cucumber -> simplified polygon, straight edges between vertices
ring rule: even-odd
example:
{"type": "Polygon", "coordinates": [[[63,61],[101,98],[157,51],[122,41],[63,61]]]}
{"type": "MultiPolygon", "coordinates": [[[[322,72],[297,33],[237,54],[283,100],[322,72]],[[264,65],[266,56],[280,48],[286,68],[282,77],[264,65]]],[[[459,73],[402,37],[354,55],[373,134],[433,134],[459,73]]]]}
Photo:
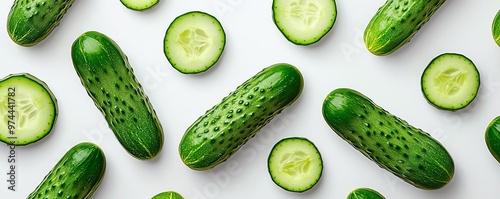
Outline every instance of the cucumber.
{"type": "Polygon", "coordinates": [[[492,32],[493,38],[495,42],[499,47],[500,45],[500,9],[496,14],[493,21],[492,26],[492,32]]]}
{"type": "Polygon", "coordinates": [[[151,198],[153,199],[184,199],[183,196],[178,193],[174,191],[165,191],[167,192],[163,192],[156,195],[151,198]]]}
{"type": "Polygon", "coordinates": [[[102,150],[95,144],[88,142],[83,142],[74,146],[70,149],[67,152],[44,178],[38,186],[28,195],[27,199],[63,198],[90,198],[98,188],[105,174],[106,166],[106,157],[102,150]]]}
{"type": "Polygon", "coordinates": [[[480,74],[473,62],[468,58],[461,54],[451,53],[445,53],[438,56],[431,61],[425,69],[421,78],[421,89],[426,100],[435,107],[446,110],[458,110],[466,107],[476,98],[480,85],[480,74]]]}
{"type": "Polygon", "coordinates": [[[150,102],[142,87],[135,77],[133,70],[128,61],[127,57],[116,43],[109,37],[99,32],[93,31],[88,31],[79,36],[73,43],[71,51],[71,55],[74,67],[80,79],[88,94],[101,112],[120,143],[132,156],[138,159],[145,160],[154,158],[162,149],[164,136],[162,127],[153,107],[150,102]]]}
{"type": "Polygon", "coordinates": [[[273,21],[277,27],[285,37],[286,39],[295,44],[300,45],[309,45],[320,41],[332,28],[336,20],[337,12],[335,0],[273,0],[272,10],[273,14],[273,21]]]}
{"type": "Polygon", "coordinates": [[[19,73],[17,74],[12,74],[0,80],[0,117],[3,118],[0,122],[2,127],[0,130],[0,141],[8,144],[20,146],[21,145],[27,145],[39,141],[51,132],[56,122],[58,114],[58,105],[57,100],[52,92],[46,83],[34,76],[28,73],[19,73]]]}
{"type": "Polygon", "coordinates": [[[429,134],[420,129],[413,127],[405,121],[393,115],[374,103],[367,97],[357,91],[347,88],[338,88],[329,93],[325,99],[323,105],[322,110],[324,118],[327,123],[337,135],[343,139],[360,152],[379,166],[412,185],[419,188],[429,190],[438,189],[443,187],[450,182],[454,174],[454,163],[452,158],[445,148],[436,140],[432,138],[429,134]]]}
{"type": "Polygon", "coordinates": [[[274,145],[268,157],[268,171],[274,183],[285,190],[293,192],[304,192],[315,186],[321,177],[323,169],[323,163],[321,155],[318,149],[311,141],[306,138],[300,137],[289,137],[281,140],[274,145]]]}
{"type": "Polygon", "coordinates": [[[74,0],[14,0],[13,6],[12,6],[8,15],[7,24],[7,30],[10,37],[13,41],[19,45],[28,47],[33,46],[39,43],[47,37],[59,24],[65,14],[73,4],[74,0]]]}
{"type": "Polygon", "coordinates": [[[488,149],[495,159],[499,162],[500,162],[500,116],[499,116],[495,118],[489,123],[489,124],[486,129],[485,136],[485,141],[488,149]]]}
{"type": "Polygon", "coordinates": [[[224,50],[226,42],[226,37],[225,32],[220,22],[213,16],[207,13],[199,11],[192,11],[183,14],[175,18],[168,27],[164,37],[164,54],[171,65],[178,71],[185,74],[192,74],[204,72],[213,66],[220,58],[224,50]]]}
{"type": "Polygon", "coordinates": [[[384,5],[380,7],[365,29],[364,36],[364,42],[368,50],[375,55],[387,55],[392,53],[410,41],[414,36],[427,22],[446,0],[430,0],[426,1],[414,0],[387,0],[384,5]]]}
{"type": "Polygon", "coordinates": [[[203,115],[198,118],[185,132],[179,145],[179,153],[182,160],[189,168],[196,170],[207,170],[212,168],[225,161],[277,115],[283,110],[297,100],[301,93],[303,88],[303,77],[299,70],[294,66],[284,63],[278,63],[265,68],[239,86],[227,96],[223,98],[221,102],[210,109],[203,115]]]}
{"type": "Polygon", "coordinates": [[[143,11],[151,8],[158,4],[160,0],[120,0],[123,5],[128,8],[132,10],[141,11],[143,11]]]}
{"type": "Polygon", "coordinates": [[[358,188],[352,191],[351,191],[347,197],[347,199],[385,199],[385,197],[381,194],[375,190],[370,188],[358,188]]]}

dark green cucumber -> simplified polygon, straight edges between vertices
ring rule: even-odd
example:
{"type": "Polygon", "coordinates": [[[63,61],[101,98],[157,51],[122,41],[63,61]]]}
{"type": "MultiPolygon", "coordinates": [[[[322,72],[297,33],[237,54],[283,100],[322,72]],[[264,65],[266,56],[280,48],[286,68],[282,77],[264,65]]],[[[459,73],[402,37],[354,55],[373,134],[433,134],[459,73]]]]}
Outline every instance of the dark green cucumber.
{"type": "Polygon", "coordinates": [[[152,199],[184,199],[184,197],[180,194],[174,191],[165,191],[167,192],[163,192],[159,193],[151,198],[152,199]]]}
{"type": "Polygon", "coordinates": [[[370,52],[376,55],[387,55],[395,51],[405,44],[409,42],[414,36],[427,22],[435,12],[446,0],[430,0],[426,1],[414,0],[387,0],[383,6],[378,10],[367,26],[364,33],[364,41],[367,48],[370,52]]]}
{"type": "Polygon", "coordinates": [[[16,43],[22,46],[34,46],[46,38],[59,24],[64,15],[72,5],[75,0],[15,0],[8,15],[7,28],[10,38],[16,43]]]}
{"type": "Polygon", "coordinates": [[[351,191],[347,197],[347,199],[385,199],[385,197],[381,194],[375,190],[370,188],[358,188],[352,191],[351,191]]]}
{"type": "Polygon", "coordinates": [[[324,118],[327,123],[341,138],[345,140],[364,155],[384,169],[385,169],[418,188],[427,189],[438,189],[446,185],[452,178],[454,174],[454,163],[452,158],[445,148],[436,140],[432,138],[429,134],[420,129],[413,127],[405,121],[393,115],[374,103],[367,97],[360,93],[354,90],[346,88],[339,88],[328,94],[324,101],[322,109],[324,118]]]}
{"type": "Polygon", "coordinates": [[[487,127],[486,130],[485,137],[485,141],[488,149],[495,159],[499,162],[500,162],[500,116],[499,116],[495,118],[494,118],[487,127]]]}
{"type": "Polygon", "coordinates": [[[301,73],[296,67],[284,63],[280,63],[268,67],[264,69],[238,87],[218,104],[209,110],[195,121],[186,131],[180,143],[179,148],[180,157],[185,164],[192,169],[197,170],[206,170],[212,168],[225,161],[260,130],[264,126],[269,122],[284,109],[292,104],[300,96],[303,86],[303,78],[301,73]]]}
{"type": "Polygon", "coordinates": [[[28,199],[62,198],[73,198],[77,199],[90,198],[99,186],[104,176],[106,168],[106,160],[105,155],[101,149],[95,144],[87,142],[83,142],[76,145],[69,150],[67,152],[44,178],[40,184],[36,187],[34,191],[29,194],[28,199]]]}
{"type": "Polygon", "coordinates": [[[500,9],[496,14],[493,20],[492,27],[492,35],[494,40],[496,44],[500,46],[500,9]]]}
{"type": "Polygon", "coordinates": [[[133,70],[128,61],[127,57],[113,40],[104,34],[94,31],[90,31],[79,36],[73,44],[71,54],[74,67],[83,85],[99,110],[102,112],[109,126],[114,133],[121,144],[131,155],[139,159],[150,159],[154,157],[161,151],[163,144],[163,130],[158,118],[149,100],[142,87],[135,77],[133,70]]]}

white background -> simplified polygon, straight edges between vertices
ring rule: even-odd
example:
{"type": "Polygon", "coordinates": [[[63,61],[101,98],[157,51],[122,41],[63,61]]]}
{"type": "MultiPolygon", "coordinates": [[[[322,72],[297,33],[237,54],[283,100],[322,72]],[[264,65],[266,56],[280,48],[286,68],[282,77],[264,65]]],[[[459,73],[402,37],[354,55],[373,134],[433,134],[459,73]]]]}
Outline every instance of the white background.
{"type": "MultiPolygon", "coordinates": [[[[358,187],[372,187],[389,198],[422,199],[495,198],[500,184],[500,165],[487,150],[484,140],[485,127],[500,113],[500,48],[495,44],[491,34],[491,23],[500,6],[500,2],[495,0],[451,0],[446,2],[410,43],[389,56],[380,57],[369,54],[362,41],[362,34],[367,23],[384,1],[380,0],[337,0],[338,15],[334,27],[319,43],[306,47],[293,45],[283,37],[272,21],[271,1],[219,0],[163,0],[153,9],[143,12],[128,10],[117,0],[77,0],[63,19],[61,23],[46,40],[34,47],[20,47],[11,41],[5,28],[6,19],[13,0],[2,0],[0,6],[0,78],[12,73],[28,72],[45,81],[58,99],[60,112],[55,128],[46,138],[34,144],[16,148],[17,183],[15,192],[9,191],[5,180],[0,183],[0,198],[25,198],[37,185],[69,148],[83,141],[95,142],[104,150],[107,158],[106,175],[93,198],[149,198],[162,191],[175,190],[187,198],[199,199],[260,198],[345,198],[350,191],[358,187]],[[430,191],[415,188],[378,167],[342,140],[328,127],[321,114],[321,106],[326,94],[338,87],[349,87],[360,91],[390,112],[431,134],[448,149],[456,164],[454,179],[442,189],[430,191]],[[277,117],[225,163],[209,171],[194,171],[185,166],[179,158],[177,146],[186,128],[196,119],[244,81],[265,67],[278,62],[285,62],[295,65],[304,75],[305,87],[299,100],[277,117]],[[72,65],[70,54],[71,44],[82,32],[96,30],[109,36],[118,43],[128,57],[135,72],[156,110],[165,131],[165,144],[161,153],[152,161],[139,161],[126,153],[109,129],[101,114],[86,93],[72,65]],[[217,17],[225,29],[227,36],[226,48],[219,62],[207,72],[196,75],[181,74],[171,67],[163,53],[163,36],[170,22],[178,15],[193,10],[205,11],[217,17]],[[481,74],[481,88],[475,101],[466,109],[455,112],[439,110],[426,103],[420,90],[420,75],[431,59],[444,52],[462,53],[475,62],[481,74]],[[267,172],[266,159],[271,148],[278,140],[291,136],[306,137],[315,143],[323,156],[324,172],[319,182],[313,189],[301,194],[286,192],[272,182],[267,172]]],[[[0,150],[0,179],[6,179],[8,147],[2,144],[0,150]]]]}

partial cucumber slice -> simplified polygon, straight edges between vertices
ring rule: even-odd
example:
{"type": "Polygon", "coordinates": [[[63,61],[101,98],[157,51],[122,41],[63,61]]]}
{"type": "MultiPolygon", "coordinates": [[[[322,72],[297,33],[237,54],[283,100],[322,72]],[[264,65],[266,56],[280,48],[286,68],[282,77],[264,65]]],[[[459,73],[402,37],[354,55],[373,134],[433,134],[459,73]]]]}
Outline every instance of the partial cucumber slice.
{"type": "Polygon", "coordinates": [[[456,110],[464,108],[470,104],[476,98],[480,84],[480,75],[476,67],[472,61],[463,55],[454,53],[445,53],[438,56],[431,61],[424,71],[421,78],[421,89],[427,101],[431,104],[440,109],[451,110],[456,110]]]}
{"type": "Polygon", "coordinates": [[[335,0],[273,0],[273,18],[274,22],[283,35],[291,42],[298,45],[309,45],[317,42],[327,34],[332,28],[336,20],[337,13],[335,0]]]}
{"type": "Polygon", "coordinates": [[[499,47],[500,45],[500,9],[495,16],[493,20],[492,27],[492,35],[495,42],[499,47]]]}
{"type": "Polygon", "coordinates": [[[27,73],[22,73],[18,74],[12,74],[0,80],[0,128],[0,141],[8,144],[19,145],[26,145],[37,141],[41,139],[51,132],[56,121],[58,110],[57,100],[49,88],[44,82],[32,75],[27,73]]]}
{"type": "Polygon", "coordinates": [[[174,20],[167,29],[164,39],[164,54],[173,67],[177,70],[182,73],[190,74],[203,72],[210,68],[218,61],[224,50],[226,39],[224,29],[218,20],[210,14],[198,11],[193,11],[181,15],[174,19],[174,20]]]}
{"type": "Polygon", "coordinates": [[[123,5],[128,8],[134,10],[141,11],[149,9],[156,5],[157,5],[160,0],[120,0],[123,5]]]}
{"type": "Polygon", "coordinates": [[[268,158],[268,170],[274,183],[288,191],[295,192],[303,192],[312,188],[319,180],[322,174],[323,167],[322,158],[319,151],[313,143],[306,138],[296,137],[289,137],[281,140],[274,145],[268,158]]]}
{"type": "Polygon", "coordinates": [[[500,116],[497,116],[499,117],[494,118],[487,127],[486,129],[485,136],[485,141],[488,149],[495,159],[499,162],[500,162],[500,116]]]}
{"type": "Polygon", "coordinates": [[[182,195],[174,191],[166,191],[161,193],[160,193],[152,197],[152,199],[184,199],[182,195]]]}
{"type": "Polygon", "coordinates": [[[347,197],[347,199],[385,199],[385,197],[381,194],[375,190],[370,188],[358,188],[352,191],[351,191],[347,197]]]}

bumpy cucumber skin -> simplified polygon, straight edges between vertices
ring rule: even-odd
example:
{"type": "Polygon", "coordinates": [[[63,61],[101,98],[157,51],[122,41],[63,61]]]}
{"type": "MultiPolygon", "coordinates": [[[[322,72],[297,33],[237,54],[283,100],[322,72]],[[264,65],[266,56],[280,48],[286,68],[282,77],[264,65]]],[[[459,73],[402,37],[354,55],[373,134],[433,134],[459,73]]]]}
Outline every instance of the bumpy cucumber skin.
{"type": "Polygon", "coordinates": [[[184,199],[179,193],[172,191],[165,191],[167,192],[163,192],[156,195],[151,198],[153,199],[184,199]]]}
{"type": "Polygon", "coordinates": [[[47,37],[59,24],[64,15],[72,5],[75,0],[15,0],[8,15],[7,28],[10,38],[19,45],[28,47],[36,45],[47,37]]]}
{"type": "Polygon", "coordinates": [[[492,25],[492,34],[495,42],[499,47],[500,45],[500,9],[495,16],[492,25]]]}
{"type": "Polygon", "coordinates": [[[347,197],[347,199],[385,199],[385,197],[381,194],[375,190],[368,188],[358,188],[352,191],[351,191],[347,197]]]}
{"type": "Polygon", "coordinates": [[[109,126],[114,133],[121,144],[133,157],[143,160],[154,158],[162,149],[164,136],[162,127],[158,118],[151,104],[142,87],[135,77],[133,70],[128,61],[127,57],[113,40],[100,32],[90,31],[79,36],[73,44],[72,49],[72,58],[74,67],[83,85],[99,110],[102,112],[109,126]]]}
{"type": "Polygon", "coordinates": [[[500,116],[498,116],[490,122],[490,123],[487,127],[485,135],[485,141],[488,149],[495,159],[499,162],[500,162],[500,116]]]}
{"type": "Polygon", "coordinates": [[[18,140],[10,140],[6,137],[0,137],[0,141],[5,143],[8,144],[13,144],[17,146],[23,146],[31,144],[41,140],[42,139],[48,135],[52,130],[57,120],[58,114],[58,103],[57,99],[46,83],[38,78],[34,76],[29,73],[18,73],[14,74],[11,74],[2,79],[0,79],[0,82],[6,81],[11,78],[26,78],[31,80],[35,82],[45,89],[46,92],[50,97],[53,103],[52,104],[54,107],[55,113],[51,122],[52,125],[48,128],[43,131],[45,132],[41,134],[36,140],[32,140],[27,142],[22,142],[18,140]]]}
{"type": "Polygon", "coordinates": [[[44,178],[40,184],[35,189],[27,198],[30,199],[57,198],[72,198],[85,199],[90,198],[99,186],[104,176],[106,168],[106,160],[105,155],[101,149],[95,144],[87,142],[83,142],[76,145],[70,149],[44,178]]]}
{"type": "Polygon", "coordinates": [[[387,55],[392,53],[411,40],[414,36],[427,22],[435,12],[446,0],[430,0],[426,1],[414,0],[387,0],[384,5],[380,8],[368,24],[364,33],[364,42],[368,50],[375,55],[387,55]]]}
{"type": "Polygon", "coordinates": [[[279,63],[268,67],[264,69],[238,87],[218,104],[209,110],[195,121],[186,131],[179,145],[179,151],[182,161],[190,168],[196,170],[207,170],[212,168],[225,161],[260,130],[264,126],[272,120],[277,114],[297,100],[301,93],[303,88],[303,78],[300,72],[296,67],[289,64],[279,63]]]}
{"type": "Polygon", "coordinates": [[[442,188],[451,180],[454,174],[454,163],[451,156],[441,144],[427,133],[410,125],[405,121],[393,115],[374,103],[368,98],[362,94],[354,90],[347,88],[339,88],[328,94],[324,101],[322,109],[324,118],[328,125],[344,140],[382,168],[387,170],[410,184],[422,189],[430,190],[442,188]]]}

